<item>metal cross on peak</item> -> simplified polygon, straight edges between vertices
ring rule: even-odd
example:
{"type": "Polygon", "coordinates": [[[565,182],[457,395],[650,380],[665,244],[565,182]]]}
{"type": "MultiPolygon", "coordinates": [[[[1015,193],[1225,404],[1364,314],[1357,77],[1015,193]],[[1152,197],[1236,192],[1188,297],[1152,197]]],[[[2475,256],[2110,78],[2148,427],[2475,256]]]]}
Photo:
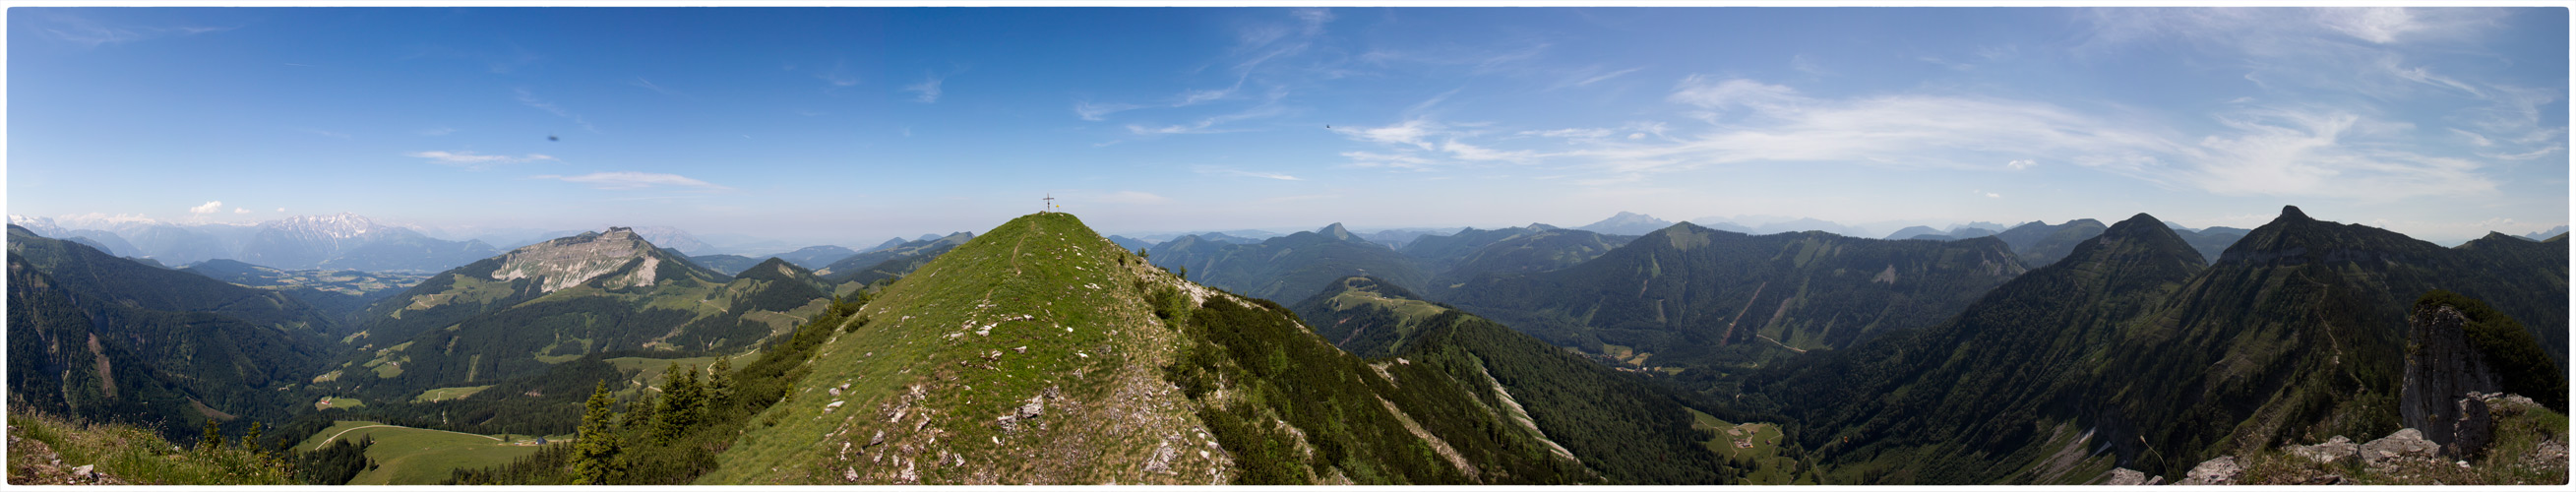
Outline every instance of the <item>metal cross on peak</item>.
{"type": "Polygon", "coordinates": [[[1043,198],[1047,203],[1044,209],[1042,209],[1042,212],[1048,211],[1052,211],[1055,207],[1052,203],[1053,199],[1050,192],[1043,198]]]}

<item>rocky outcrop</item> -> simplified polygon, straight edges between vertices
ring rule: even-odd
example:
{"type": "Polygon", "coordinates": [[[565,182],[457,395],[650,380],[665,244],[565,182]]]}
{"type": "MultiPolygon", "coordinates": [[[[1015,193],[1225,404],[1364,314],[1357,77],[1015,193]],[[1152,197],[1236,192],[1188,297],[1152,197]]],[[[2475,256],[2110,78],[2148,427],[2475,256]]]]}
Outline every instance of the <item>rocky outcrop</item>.
{"type": "Polygon", "coordinates": [[[2468,320],[2462,312],[2448,305],[2436,305],[2410,313],[2411,331],[2399,408],[2402,423],[2412,431],[2421,432],[2422,438],[2436,444],[2446,456],[2467,456],[2483,449],[2491,420],[2482,400],[2470,397],[2472,393],[2499,391],[2498,378],[2467,340],[2464,328],[2468,320]],[[2470,442],[2462,442],[2463,429],[2474,438],[2470,442]]]}
{"type": "Polygon", "coordinates": [[[2243,471],[2234,456],[2221,456],[2201,463],[2190,470],[2182,481],[2175,483],[2179,485],[2227,485],[2234,484],[2237,478],[2243,471]]]}
{"type": "Polygon", "coordinates": [[[2305,446],[2292,446],[2288,449],[2292,454],[2310,459],[2319,463],[2331,465],[2340,461],[2360,459],[2360,446],[2344,436],[2337,435],[2323,443],[2305,446]]]}
{"type": "Polygon", "coordinates": [[[639,259],[643,262],[626,281],[611,287],[636,286],[653,286],[660,259],[649,253],[656,248],[628,228],[611,227],[604,233],[587,233],[520,248],[506,255],[502,266],[491,274],[491,279],[504,281],[525,278],[537,278],[544,292],[550,292],[582,284],[596,278],[616,272],[639,259]]]}
{"type": "Polygon", "coordinates": [[[2111,478],[2102,484],[2115,486],[2128,485],[2163,485],[2164,478],[2160,476],[2149,478],[2143,472],[2122,468],[2116,468],[2110,472],[2111,478]]]}
{"type": "Polygon", "coordinates": [[[2400,430],[2388,436],[2363,444],[2360,449],[2360,456],[2365,463],[2373,467],[2387,467],[2401,462],[2417,460],[2426,461],[2432,460],[2440,446],[2425,438],[2419,430],[2410,428],[2400,430]]]}

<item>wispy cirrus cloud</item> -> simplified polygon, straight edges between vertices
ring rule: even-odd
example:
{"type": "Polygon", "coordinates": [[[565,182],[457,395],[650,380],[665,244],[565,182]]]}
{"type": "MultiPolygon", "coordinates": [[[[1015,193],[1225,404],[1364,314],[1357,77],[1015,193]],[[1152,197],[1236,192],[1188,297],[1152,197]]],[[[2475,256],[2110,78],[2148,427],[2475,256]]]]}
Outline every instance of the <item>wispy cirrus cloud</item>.
{"type": "Polygon", "coordinates": [[[1088,196],[1088,200],[1103,203],[1129,205],[1152,205],[1170,203],[1173,199],[1152,193],[1128,190],[1088,196]]]}
{"type": "Polygon", "coordinates": [[[1280,173],[1252,171],[1226,167],[1214,166],[1197,166],[1192,169],[1199,174],[1226,175],[1276,180],[1287,181],[1305,181],[1302,179],[1291,175],[1280,173]]]}
{"type": "Polygon", "coordinates": [[[518,156],[481,154],[470,151],[425,151],[405,154],[410,157],[428,159],[435,163],[472,169],[480,169],[496,165],[559,160],[549,155],[531,153],[518,156]]]}
{"type": "Polygon", "coordinates": [[[688,190],[709,192],[732,191],[733,188],[675,174],[623,171],[619,172],[597,172],[580,175],[533,175],[530,179],[548,179],[588,185],[600,190],[636,190],[662,188],[676,188],[688,190]]]}
{"type": "Polygon", "coordinates": [[[567,110],[551,101],[537,97],[534,93],[524,88],[515,89],[516,101],[527,106],[545,111],[556,116],[567,119],[593,133],[603,133],[580,115],[567,110]]]}
{"type": "Polygon", "coordinates": [[[936,72],[925,72],[925,78],[920,82],[904,86],[903,91],[914,93],[916,101],[926,104],[936,103],[944,94],[943,86],[945,79],[954,74],[943,74],[936,72]]]}
{"type": "Polygon", "coordinates": [[[1216,123],[1280,116],[1288,113],[1277,106],[1280,100],[1290,93],[1287,73],[1302,70],[1298,68],[1280,68],[1283,62],[1307,53],[1324,38],[1326,27],[1336,17],[1328,8],[1291,9],[1285,22],[1252,22],[1236,27],[1235,42],[1223,58],[1211,64],[1223,66],[1232,80],[1220,88],[1185,88],[1151,103],[1102,102],[1085,99],[1076,100],[1071,108],[1077,117],[1087,121],[1103,121],[1114,114],[1137,110],[1187,108],[1229,101],[1253,100],[1252,106],[1230,114],[1200,119],[1196,124],[1128,124],[1123,127],[1137,135],[1154,135],[1240,131],[1209,128],[1216,123]],[[1244,97],[1248,86],[1261,90],[1260,95],[1244,97]]]}
{"type": "MultiPolygon", "coordinates": [[[[204,26],[200,25],[148,26],[107,22],[58,11],[50,11],[35,15],[31,31],[51,39],[93,47],[111,44],[119,44],[175,36],[189,36],[233,30],[242,26],[204,26]]],[[[36,14],[36,11],[24,11],[25,14],[36,14]]]]}
{"type": "Polygon", "coordinates": [[[666,96],[678,96],[683,95],[678,91],[667,88],[642,77],[636,77],[636,79],[628,84],[647,89],[666,96]]]}
{"type": "Polygon", "coordinates": [[[1347,139],[1379,149],[1341,153],[1353,166],[1413,169],[1475,164],[1541,165],[1592,171],[1591,185],[1635,183],[1650,175],[1714,166],[1782,162],[1970,170],[2019,170],[2050,159],[2175,188],[2189,188],[2226,196],[2330,197],[2375,200],[2491,191],[2497,184],[2480,172],[2489,165],[2476,157],[2424,150],[2405,137],[2412,126],[2324,106],[2254,104],[2233,106],[2208,116],[2218,130],[2196,133],[2147,123],[2121,107],[2079,108],[2044,102],[1966,94],[1904,93],[1843,97],[1815,97],[1788,86],[1746,79],[1693,76],[1682,79],[1666,97],[1672,111],[1700,119],[1701,127],[1673,130],[1660,123],[1633,122],[1628,127],[1655,132],[1575,128],[1510,132],[1463,131],[1426,116],[1384,126],[1334,129],[1347,139]]]}

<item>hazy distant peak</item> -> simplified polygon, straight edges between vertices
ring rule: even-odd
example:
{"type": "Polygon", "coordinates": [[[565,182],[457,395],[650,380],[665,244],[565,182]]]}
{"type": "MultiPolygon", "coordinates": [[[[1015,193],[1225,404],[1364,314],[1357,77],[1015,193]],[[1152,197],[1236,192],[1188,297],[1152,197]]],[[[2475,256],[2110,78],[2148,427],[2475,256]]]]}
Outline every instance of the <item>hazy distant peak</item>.
{"type": "Polygon", "coordinates": [[[1353,235],[1342,223],[1336,222],[1318,230],[1317,233],[1333,237],[1336,239],[1345,240],[1351,239],[1353,235]]]}
{"type": "Polygon", "coordinates": [[[1639,235],[1669,227],[1674,223],[1643,214],[1622,211],[1607,219],[1577,228],[1576,229],[1606,234],[1639,235]]]}

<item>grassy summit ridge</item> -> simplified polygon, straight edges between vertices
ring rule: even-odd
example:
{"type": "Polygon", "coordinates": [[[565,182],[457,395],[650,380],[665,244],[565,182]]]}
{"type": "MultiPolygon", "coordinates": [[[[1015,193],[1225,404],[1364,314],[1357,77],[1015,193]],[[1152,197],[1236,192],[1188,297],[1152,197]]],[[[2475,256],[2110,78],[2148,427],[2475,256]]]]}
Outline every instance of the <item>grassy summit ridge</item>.
{"type": "Polygon", "coordinates": [[[931,261],[881,292],[817,349],[809,371],[782,400],[755,417],[699,483],[1562,483],[1590,480],[1592,475],[1454,389],[1405,386],[1307,332],[1284,308],[1186,282],[1096,234],[1069,214],[1038,214],[1016,218],[931,261]]]}

